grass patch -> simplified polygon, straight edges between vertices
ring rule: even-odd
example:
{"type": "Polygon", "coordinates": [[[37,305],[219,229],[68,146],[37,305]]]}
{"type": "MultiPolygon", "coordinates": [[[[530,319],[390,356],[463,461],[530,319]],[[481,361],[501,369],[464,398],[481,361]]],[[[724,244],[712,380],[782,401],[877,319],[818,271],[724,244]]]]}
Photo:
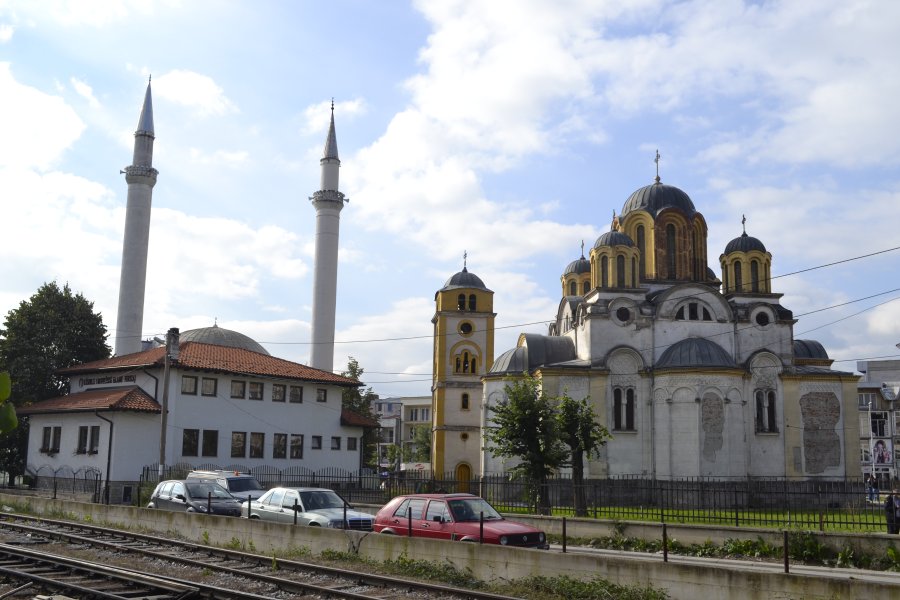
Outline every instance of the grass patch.
{"type": "Polygon", "coordinates": [[[453,586],[474,589],[480,589],[485,585],[468,570],[462,572],[449,562],[439,563],[411,559],[404,554],[395,559],[384,561],[383,565],[386,570],[392,574],[418,578],[430,581],[439,581],[453,586]]]}
{"type": "Polygon", "coordinates": [[[664,600],[669,598],[665,591],[648,586],[623,586],[598,578],[588,581],[583,581],[564,576],[554,577],[531,577],[501,586],[491,586],[491,592],[532,600],[591,600],[602,599],[633,600],[664,600]]]}

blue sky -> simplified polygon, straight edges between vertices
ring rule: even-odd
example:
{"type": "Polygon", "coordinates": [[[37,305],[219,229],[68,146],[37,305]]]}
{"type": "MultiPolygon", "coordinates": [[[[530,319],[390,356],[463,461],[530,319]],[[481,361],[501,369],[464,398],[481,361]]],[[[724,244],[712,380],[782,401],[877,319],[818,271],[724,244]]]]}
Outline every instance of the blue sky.
{"type": "Polygon", "coordinates": [[[709,264],[718,273],[719,253],[741,230],[741,218],[773,255],[773,288],[796,316],[871,296],[861,301],[799,317],[795,337],[822,341],[839,369],[853,371],[859,359],[896,356],[900,333],[900,250],[794,275],[789,273],[900,246],[897,226],[900,203],[900,70],[899,3],[848,1],[741,2],[736,0],[615,2],[510,0],[422,2],[306,1],[0,1],[0,314],[5,315],[46,281],[66,283],[95,303],[111,333],[115,329],[126,185],[118,170],[128,165],[147,78],[152,74],[156,135],[154,163],[160,174],[154,192],[144,329],[146,337],[213,324],[249,334],[275,355],[305,363],[309,355],[314,216],[308,197],[316,190],[331,101],[334,97],[342,190],[350,199],[341,216],[335,367],[342,368],[353,355],[366,371],[365,382],[384,397],[429,394],[434,294],[468,257],[468,265],[495,293],[498,354],[512,346],[521,331],[544,332],[558,307],[562,270],[605,231],[632,191],[653,181],[658,147],[662,181],[685,190],[709,224],[709,264]]]}

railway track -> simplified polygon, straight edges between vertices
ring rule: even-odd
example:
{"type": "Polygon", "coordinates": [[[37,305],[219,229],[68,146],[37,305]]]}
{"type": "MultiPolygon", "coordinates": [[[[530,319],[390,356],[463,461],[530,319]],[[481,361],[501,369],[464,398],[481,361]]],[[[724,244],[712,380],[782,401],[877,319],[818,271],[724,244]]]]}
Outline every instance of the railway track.
{"type": "MultiPolygon", "coordinates": [[[[14,561],[26,559],[12,556],[17,551],[24,553],[27,545],[32,556],[43,555],[47,561],[66,558],[57,552],[50,554],[32,549],[37,545],[69,548],[64,553],[92,554],[98,558],[88,561],[81,557],[69,559],[82,564],[57,567],[61,572],[88,573],[92,567],[106,567],[114,571],[105,575],[112,581],[117,573],[137,578],[135,583],[117,583],[127,592],[132,585],[133,594],[125,596],[89,596],[85,590],[73,590],[76,598],[150,598],[164,600],[171,598],[255,599],[268,598],[282,600],[301,596],[306,599],[321,598],[337,598],[358,600],[427,599],[462,600],[514,600],[507,596],[363,572],[350,572],[344,569],[191,543],[185,541],[66,521],[5,513],[0,518],[0,540],[5,552],[10,552],[9,567],[4,564],[3,576],[9,580],[28,582],[43,589],[61,590],[67,578],[63,576],[60,583],[39,582],[14,561]],[[151,589],[156,580],[177,586],[171,591],[151,589]],[[141,578],[146,578],[146,596],[139,587],[141,578]],[[98,563],[121,563],[117,568],[98,563]],[[214,578],[216,586],[207,582],[214,578]]],[[[89,589],[96,584],[79,581],[73,576],[68,579],[89,589]]]]}

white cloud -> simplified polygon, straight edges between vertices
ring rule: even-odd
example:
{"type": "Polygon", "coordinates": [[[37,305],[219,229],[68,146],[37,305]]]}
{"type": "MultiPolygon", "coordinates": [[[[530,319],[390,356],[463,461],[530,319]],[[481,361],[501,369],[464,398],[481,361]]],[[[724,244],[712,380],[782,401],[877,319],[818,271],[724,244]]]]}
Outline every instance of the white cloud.
{"type": "MultiPolygon", "coordinates": [[[[306,107],[303,112],[304,122],[302,132],[308,135],[326,133],[330,123],[332,101],[324,101],[306,107]]],[[[362,97],[346,101],[339,101],[334,103],[334,112],[340,116],[342,123],[367,112],[367,107],[362,97]]]]}
{"type": "Polygon", "coordinates": [[[70,81],[73,87],[77,93],[88,101],[89,105],[93,108],[97,108],[101,105],[94,95],[92,87],[86,83],[73,77],[70,81]]]}
{"type": "Polygon", "coordinates": [[[211,77],[186,70],[176,69],[156,78],[152,82],[153,91],[154,95],[174,103],[182,105],[192,109],[202,116],[221,116],[238,111],[237,107],[226,97],[224,91],[211,77]]]}
{"type": "Polygon", "coordinates": [[[3,23],[0,23],[0,43],[7,43],[12,39],[14,31],[14,27],[11,25],[3,23]]]}
{"type": "Polygon", "coordinates": [[[226,165],[232,168],[246,164],[250,156],[248,151],[231,151],[217,150],[210,154],[204,153],[203,149],[191,148],[189,151],[189,155],[192,161],[199,164],[212,165],[226,165]]]}
{"type": "Polygon", "coordinates": [[[0,62],[0,129],[3,133],[3,142],[0,146],[0,167],[8,166],[47,169],[79,138],[86,127],[73,109],[60,97],[52,96],[34,88],[18,83],[12,74],[9,63],[0,62]]]}

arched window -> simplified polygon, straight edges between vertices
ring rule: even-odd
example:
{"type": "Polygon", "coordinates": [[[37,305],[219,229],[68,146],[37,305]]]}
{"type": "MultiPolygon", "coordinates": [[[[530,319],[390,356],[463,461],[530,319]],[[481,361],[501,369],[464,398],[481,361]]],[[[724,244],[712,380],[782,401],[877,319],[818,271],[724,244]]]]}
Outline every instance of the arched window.
{"type": "Polygon", "coordinates": [[[458,310],[465,310],[465,305],[466,301],[465,294],[459,294],[458,297],[458,310]]]}
{"type": "Polygon", "coordinates": [[[613,429],[618,430],[622,429],[622,389],[617,387],[613,391],[613,395],[614,399],[613,404],[613,429]]]}
{"type": "Polygon", "coordinates": [[[600,287],[604,288],[608,286],[608,269],[609,271],[608,256],[601,256],[601,276],[600,287]]]}
{"type": "Polygon", "coordinates": [[[759,266],[757,260],[751,260],[751,288],[752,292],[757,293],[759,292],[759,266]]]}
{"type": "Polygon", "coordinates": [[[777,433],[778,431],[776,416],[776,395],[774,390],[759,389],[755,391],[756,427],[757,433],[777,433]]]}
{"type": "Polygon", "coordinates": [[[742,266],[740,262],[734,262],[734,271],[735,289],[738,293],[743,291],[742,275],[742,266]]]}
{"type": "Polygon", "coordinates": [[[625,429],[631,431],[635,431],[635,405],[634,390],[630,388],[626,392],[625,421],[625,429]]]}
{"type": "Polygon", "coordinates": [[[457,356],[455,360],[455,372],[460,374],[461,370],[461,358],[457,356]]]}
{"type": "Polygon", "coordinates": [[[569,296],[573,296],[577,295],[577,282],[573,281],[572,280],[569,284],[569,296]]]}
{"type": "Polygon", "coordinates": [[[723,270],[723,287],[726,292],[728,291],[729,285],[729,271],[727,267],[727,265],[723,270]]]}
{"type": "Polygon", "coordinates": [[[633,257],[631,260],[631,285],[632,289],[637,288],[637,285],[636,260],[633,257]]]}
{"type": "Polygon", "coordinates": [[[469,410],[470,408],[469,395],[468,393],[464,393],[462,394],[461,403],[461,410],[469,410]]]}
{"type": "Polygon", "coordinates": [[[676,246],[675,227],[672,223],[666,226],[666,243],[667,263],[668,271],[667,275],[668,279],[677,279],[676,262],[676,246]]]}
{"type": "Polygon", "coordinates": [[[639,254],[640,276],[643,278],[647,278],[645,258],[646,253],[645,240],[645,231],[643,225],[638,225],[637,230],[636,228],[637,243],[639,254]]]}
{"type": "Polygon", "coordinates": [[[472,356],[471,363],[471,373],[475,374],[477,373],[476,362],[476,358],[472,356]]]}
{"type": "Polygon", "coordinates": [[[587,295],[590,289],[590,282],[587,280],[583,282],[583,289],[582,293],[583,295],[587,295]]]}
{"type": "Polygon", "coordinates": [[[616,287],[621,288],[625,288],[625,260],[624,255],[619,254],[616,258],[616,267],[617,271],[616,278],[616,287]]]}
{"type": "Polygon", "coordinates": [[[469,310],[471,311],[475,311],[476,309],[476,295],[474,294],[470,294],[468,300],[469,310]]]}
{"type": "Polygon", "coordinates": [[[470,364],[469,353],[464,351],[463,355],[462,372],[464,373],[468,373],[469,371],[470,364]]]}

